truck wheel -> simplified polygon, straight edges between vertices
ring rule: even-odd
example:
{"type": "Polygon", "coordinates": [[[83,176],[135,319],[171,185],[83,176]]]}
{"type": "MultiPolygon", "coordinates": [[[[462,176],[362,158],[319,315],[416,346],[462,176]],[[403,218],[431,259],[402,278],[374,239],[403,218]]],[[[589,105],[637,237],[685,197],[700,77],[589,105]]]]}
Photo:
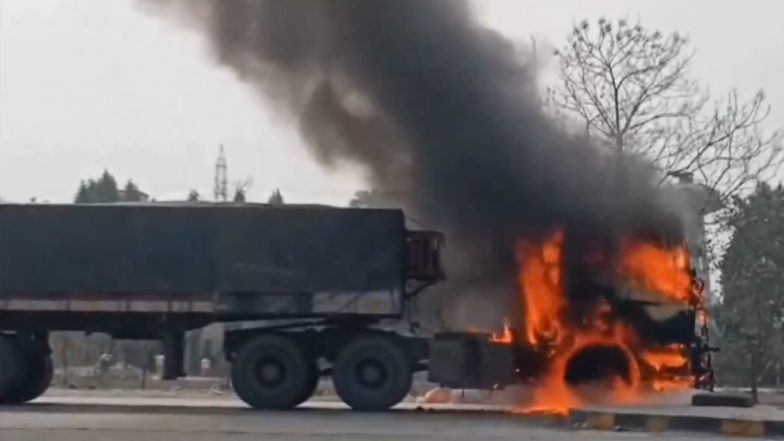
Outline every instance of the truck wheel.
{"type": "Polygon", "coordinates": [[[317,363],[314,360],[309,363],[307,381],[307,387],[304,389],[303,394],[296,402],[295,407],[303,403],[311,398],[315,393],[318,387],[320,379],[320,375],[317,363]]]}
{"type": "Polygon", "coordinates": [[[333,368],[333,381],[337,393],[343,401],[355,410],[372,411],[387,410],[402,401],[411,389],[412,379],[412,371],[410,361],[403,349],[391,339],[380,336],[368,336],[359,338],[349,343],[339,352],[333,368]]]}
{"type": "Polygon", "coordinates": [[[305,401],[312,385],[312,362],[296,341],[279,334],[265,334],[252,339],[241,347],[232,365],[232,379],[235,391],[238,397],[255,409],[290,409],[305,401]]]}
{"type": "Polygon", "coordinates": [[[7,399],[10,395],[15,386],[21,383],[23,379],[25,368],[23,355],[8,337],[0,334],[0,404],[7,403],[7,399]]]}
{"type": "Polygon", "coordinates": [[[24,357],[26,370],[19,381],[15,386],[10,388],[7,394],[1,399],[4,404],[22,404],[35,399],[44,394],[51,384],[54,372],[53,363],[50,356],[44,353],[36,351],[24,357]]]}

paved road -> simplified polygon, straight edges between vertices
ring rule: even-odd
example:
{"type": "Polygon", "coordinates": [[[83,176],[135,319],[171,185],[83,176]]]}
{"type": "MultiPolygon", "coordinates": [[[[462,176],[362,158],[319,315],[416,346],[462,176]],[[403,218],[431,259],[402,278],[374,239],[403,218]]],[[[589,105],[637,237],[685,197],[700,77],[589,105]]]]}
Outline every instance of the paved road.
{"type": "Polygon", "coordinates": [[[294,441],[320,440],[333,441],[385,441],[389,440],[422,441],[518,441],[533,440],[542,441],[571,439],[589,441],[651,440],[655,439],[681,441],[697,439],[708,441],[722,439],[718,437],[702,437],[691,434],[650,435],[641,433],[569,431],[539,423],[519,416],[471,412],[429,412],[399,411],[375,414],[363,414],[337,409],[306,409],[288,412],[256,412],[231,406],[152,406],[146,401],[144,405],[112,406],[99,407],[92,404],[40,404],[0,410],[0,440],[5,441],[176,441],[294,441]]]}

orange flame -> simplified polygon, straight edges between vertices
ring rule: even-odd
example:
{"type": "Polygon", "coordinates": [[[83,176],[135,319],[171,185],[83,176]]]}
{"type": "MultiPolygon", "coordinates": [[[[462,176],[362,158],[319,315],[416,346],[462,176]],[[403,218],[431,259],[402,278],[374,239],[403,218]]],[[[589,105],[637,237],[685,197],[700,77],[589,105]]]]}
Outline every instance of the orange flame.
{"type": "MultiPolygon", "coordinates": [[[[677,345],[660,348],[641,348],[636,332],[632,328],[612,319],[613,311],[607,302],[598,302],[588,323],[578,328],[563,320],[564,308],[568,307],[562,280],[562,248],[565,234],[560,230],[541,242],[521,241],[516,248],[520,268],[518,282],[525,309],[525,340],[534,347],[548,346],[548,369],[535,390],[531,405],[521,410],[527,412],[565,414],[571,409],[584,403],[584,398],[577,389],[567,384],[565,377],[570,359],[588,346],[598,345],[616,348],[622,352],[629,365],[628,378],[611,378],[606,386],[613,403],[627,403],[640,399],[642,369],[655,374],[651,386],[655,390],[683,389],[689,386],[688,377],[677,375],[685,369],[688,373],[687,348],[677,345]]],[[[688,257],[685,247],[664,248],[645,242],[622,241],[615,264],[617,276],[629,289],[642,289],[664,301],[686,304],[694,301],[688,257]]],[[[506,341],[506,326],[503,336],[493,337],[497,341],[506,341]]],[[[607,262],[597,257],[591,261],[607,262]]],[[[595,256],[602,256],[603,252],[597,251],[595,256]]]]}
{"type": "Polygon", "coordinates": [[[672,345],[658,350],[648,350],[642,353],[644,360],[652,367],[658,371],[668,368],[678,368],[683,366],[687,361],[683,356],[685,349],[682,345],[672,345]]]}
{"type": "Polygon", "coordinates": [[[688,255],[683,246],[677,246],[670,249],[661,248],[652,244],[628,241],[624,241],[621,248],[619,270],[622,278],[636,288],[643,289],[660,296],[665,300],[681,303],[688,303],[693,301],[692,279],[689,272],[688,255]]]}
{"type": "Polygon", "coordinates": [[[657,375],[653,378],[652,388],[656,391],[664,391],[683,390],[688,388],[692,385],[692,380],[688,373],[689,368],[688,363],[687,350],[684,346],[675,344],[663,348],[653,349],[649,349],[641,353],[641,357],[647,365],[654,369],[657,375]]]}
{"type": "Polygon", "coordinates": [[[532,344],[543,341],[556,343],[561,333],[558,317],[564,304],[564,300],[561,291],[560,268],[561,262],[561,247],[564,233],[560,232],[538,246],[536,244],[524,242],[518,245],[518,257],[522,263],[522,269],[519,275],[519,282],[526,309],[525,331],[527,341],[532,344]]]}
{"type": "Polygon", "coordinates": [[[513,337],[510,326],[509,322],[506,318],[504,321],[503,333],[499,334],[493,333],[491,340],[498,343],[511,344],[513,341],[513,337]]]}

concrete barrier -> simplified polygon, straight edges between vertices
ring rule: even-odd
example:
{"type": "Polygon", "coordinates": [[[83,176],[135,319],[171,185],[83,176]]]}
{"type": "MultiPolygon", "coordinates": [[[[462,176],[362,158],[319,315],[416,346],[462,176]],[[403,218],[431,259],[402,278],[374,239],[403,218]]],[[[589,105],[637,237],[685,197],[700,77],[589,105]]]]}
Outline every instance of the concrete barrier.
{"type": "Polygon", "coordinates": [[[747,437],[784,437],[784,420],[762,420],[715,417],[700,415],[670,415],[647,413],[638,413],[631,411],[616,412],[581,410],[575,410],[570,413],[569,422],[573,428],[581,428],[595,430],[636,430],[648,432],[682,431],[711,433],[747,437]]]}

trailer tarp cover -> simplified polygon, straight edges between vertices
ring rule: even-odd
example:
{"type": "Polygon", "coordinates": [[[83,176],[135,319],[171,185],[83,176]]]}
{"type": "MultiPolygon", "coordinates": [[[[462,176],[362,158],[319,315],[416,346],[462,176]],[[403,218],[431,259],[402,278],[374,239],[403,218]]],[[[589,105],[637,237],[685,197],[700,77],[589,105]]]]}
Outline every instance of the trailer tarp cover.
{"type": "Polygon", "coordinates": [[[15,205],[0,205],[0,292],[30,293],[41,292],[255,292],[361,292],[403,289],[405,232],[403,213],[399,210],[349,209],[313,206],[286,206],[197,204],[15,205]]]}

